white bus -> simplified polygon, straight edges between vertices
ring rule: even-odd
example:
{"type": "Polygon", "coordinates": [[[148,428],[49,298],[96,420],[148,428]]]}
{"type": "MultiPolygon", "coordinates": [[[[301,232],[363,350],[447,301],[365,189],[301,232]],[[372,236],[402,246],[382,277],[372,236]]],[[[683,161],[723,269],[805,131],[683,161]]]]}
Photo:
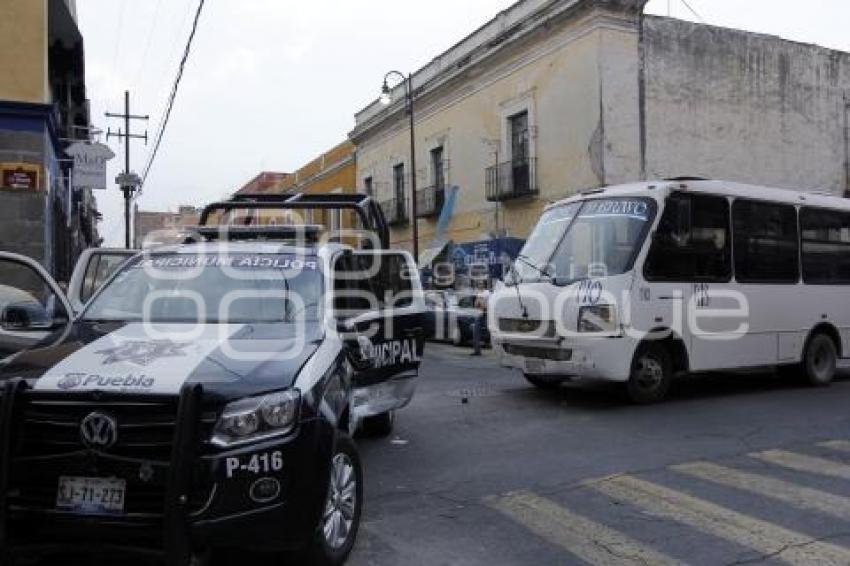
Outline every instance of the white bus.
{"type": "Polygon", "coordinates": [[[678,179],[669,181],[638,183],[588,191],[547,207],[521,253],[505,286],[491,297],[488,320],[494,348],[504,366],[519,369],[531,383],[541,388],[554,387],[567,380],[596,379],[624,382],[630,400],[641,404],[664,399],[675,376],[689,373],[774,367],[793,372],[815,385],[826,385],[833,379],[837,362],[850,349],[850,200],[831,196],[709,180],[678,179]]]}

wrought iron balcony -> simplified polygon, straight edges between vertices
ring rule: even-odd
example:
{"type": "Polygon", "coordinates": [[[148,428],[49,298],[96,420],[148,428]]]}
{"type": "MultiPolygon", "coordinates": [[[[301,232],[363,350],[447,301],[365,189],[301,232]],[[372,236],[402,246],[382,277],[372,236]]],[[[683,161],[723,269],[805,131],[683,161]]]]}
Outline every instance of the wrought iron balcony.
{"type": "Polygon", "coordinates": [[[428,218],[438,216],[442,209],[444,203],[445,193],[444,185],[434,185],[418,190],[417,191],[417,217],[422,218],[428,218]]]}
{"type": "Polygon", "coordinates": [[[485,173],[486,193],[486,200],[493,202],[497,202],[534,196],[538,193],[536,174],[536,157],[522,160],[514,160],[497,164],[486,169],[485,173]]]}
{"type": "Polygon", "coordinates": [[[394,198],[380,202],[380,204],[388,225],[393,226],[406,225],[409,221],[409,217],[405,199],[398,199],[394,198]]]}

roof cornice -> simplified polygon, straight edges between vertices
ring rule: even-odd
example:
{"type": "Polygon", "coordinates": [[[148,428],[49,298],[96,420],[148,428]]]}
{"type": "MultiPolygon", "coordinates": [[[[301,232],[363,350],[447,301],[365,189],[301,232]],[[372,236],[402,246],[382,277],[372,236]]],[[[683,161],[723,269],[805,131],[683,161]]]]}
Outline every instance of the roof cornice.
{"type": "MultiPolygon", "coordinates": [[[[631,18],[637,17],[642,12],[647,0],[522,0],[500,13],[494,18],[451,48],[414,73],[412,81],[417,98],[427,95],[446,83],[481,65],[509,46],[513,46],[543,28],[567,21],[586,11],[596,9],[631,18]]],[[[356,143],[372,129],[386,122],[392,122],[402,117],[405,109],[404,96],[404,84],[399,84],[392,91],[394,103],[384,107],[377,99],[355,114],[355,128],[349,133],[349,138],[356,143]]]]}

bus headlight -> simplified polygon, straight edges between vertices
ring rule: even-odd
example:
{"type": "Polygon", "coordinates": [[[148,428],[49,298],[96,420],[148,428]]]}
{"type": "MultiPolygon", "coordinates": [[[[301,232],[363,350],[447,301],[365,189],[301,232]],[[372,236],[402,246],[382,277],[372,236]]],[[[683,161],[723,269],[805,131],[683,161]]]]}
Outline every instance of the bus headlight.
{"type": "Polygon", "coordinates": [[[615,305],[604,305],[580,306],[577,328],[579,332],[610,333],[615,333],[618,329],[618,324],[615,305]]]}
{"type": "Polygon", "coordinates": [[[227,405],[215,427],[212,442],[219,446],[229,446],[287,434],[294,428],[298,417],[300,402],[300,392],[296,389],[238,400],[227,405]]]}

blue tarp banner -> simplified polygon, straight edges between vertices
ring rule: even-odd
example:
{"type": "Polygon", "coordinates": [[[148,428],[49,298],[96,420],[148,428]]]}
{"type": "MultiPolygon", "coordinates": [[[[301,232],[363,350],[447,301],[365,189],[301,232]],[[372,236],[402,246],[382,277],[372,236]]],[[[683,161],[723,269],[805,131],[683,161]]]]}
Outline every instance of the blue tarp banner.
{"type": "Polygon", "coordinates": [[[506,237],[496,239],[458,244],[453,244],[448,255],[455,266],[456,273],[461,274],[468,273],[470,265],[487,265],[491,278],[501,279],[508,270],[511,263],[520,252],[526,240],[516,238],[506,237]]]}

